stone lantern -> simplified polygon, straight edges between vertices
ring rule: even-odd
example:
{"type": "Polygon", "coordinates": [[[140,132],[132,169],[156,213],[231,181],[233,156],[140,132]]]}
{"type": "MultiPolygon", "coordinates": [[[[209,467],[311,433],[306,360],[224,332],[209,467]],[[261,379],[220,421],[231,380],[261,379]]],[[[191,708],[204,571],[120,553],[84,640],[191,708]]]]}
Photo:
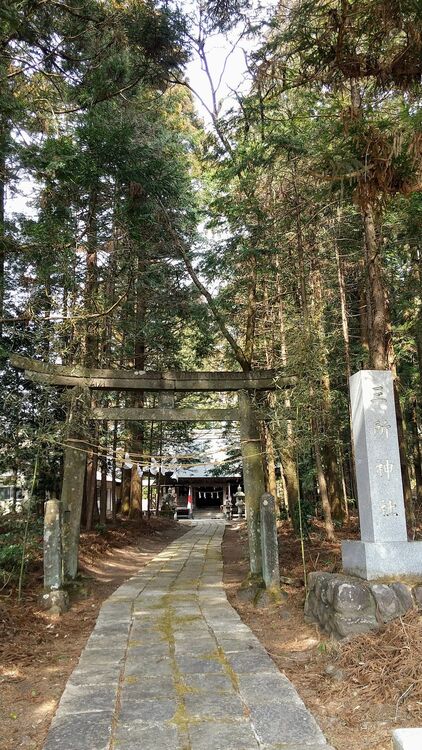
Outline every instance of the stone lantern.
{"type": "Polygon", "coordinates": [[[240,484],[234,496],[235,501],[238,511],[238,518],[245,518],[245,494],[242,490],[240,484]]]}

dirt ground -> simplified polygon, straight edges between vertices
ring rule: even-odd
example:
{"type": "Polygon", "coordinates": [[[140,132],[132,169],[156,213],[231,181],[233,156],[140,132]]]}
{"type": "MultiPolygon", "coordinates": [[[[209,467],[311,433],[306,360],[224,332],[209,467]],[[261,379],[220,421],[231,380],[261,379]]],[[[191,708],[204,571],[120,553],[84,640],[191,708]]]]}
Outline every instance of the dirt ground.
{"type": "MultiPolygon", "coordinates": [[[[19,605],[10,597],[0,596],[0,750],[41,750],[50,723],[61,694],[93,627],[102,601],[170,542],[185,532],[187,527],[168,521],[154,519],[148,524],[129,523],[101,534],[83,534],[81,542],[82,575],[71,595],[72,608],[60,618],[50,618],[39,609],[37,602],[41,587],[42,564],[33,570],[27,584],[24,599],[19,605]]],[[[226,529],[223,546],[225,587],[230,601],[263,644],[279,667],[291,680],[336,750],[391,750],[391,729],[398,726],[422,726],[422,701],[411,695],[395,701],[377,700],[373,677],[366,680],[370,665],[365,654],[367,636],[353,639],[345,646],[331,641],[303,619],[304,589],[300,544],[285,523],[279,527],[279,537],[281,573],[289,582],[283,584],[283,604],[260,609],[239,597],[239,590],[248,573],[246,525],[236,523],[226,529]],[[345,651],[360,667],[360,681],[355,677],[356,671],[338,669],[339,657],[345,651]],[[368,698],[367,690],[372,684],[372,696],[368,698]]],[[[308,570],[339,571],[341,566],[340,543],[342,537],[352,538],[357,530],[353,524],[340,534],[336,544],[324,542],[322,530],[317,527],[306,545],[306,565],[308,570]]],[[[414,666],[412,680],[422,686],[422,647],[415,653],[418,642],[408,634],[422,632],[422,617],[412,614],[413,620],[403,619],[404,642],[400,639],[400,648],[408,651],[408,661],[414,666]]],[[[393,629],[400,630],[400,624],[391,625],[373,639],[371,650],[388,661],[390,652],[397,659],[393,629]]],[[[396,683],[393,671],[390,682],[396,683]]]]}
{"type": "MultiPolygon", "coordinates": [[[[338,658],[346,646],[331,641],[319,632],[316,626],[305,624],[303,616],[304,595],[303,572],[299,542],[284,524],[279,528],[279,545],[281,574],[289,578],[292,585],[283,585],[283,599],[281,605],[258,609],[252,603],[243,601],[238,591],[248,575],[247,536],[244,524],[235,524],[226,529],[223,545],[225,587],[229,600],[262,643],[277,665],[293,683],[307,706],[312,711],[330,743],[338,750],[391,750],[391,732],[395,727],[422,726],[421,702],[409,699],[390,702],[368,697],[365,679],[357,682],[352,668],[351,676],[336,668],[338,658]]],[[[306,563],[308,571],[323,570],[334,572],[340,569],[340,538],[354,536],[354,527],[343,531],[335,545],[322,540],[324,535],[316,530],[306,544],[306,563]]],[[[363,635],[347,643],[347,656],[370,672],[370,664],[364,665],[360,653],[363,635]]],[[[384,632],[371,637],[375,644],[375,651],[381,651],[391,628],[401,628],[398,624],[388,626],[384,632]]],[[[422,680],[421,654],[416,651],[410,656],[414,663],[415,680],[422,680]]],[[[422,631],[422,618],[413,612],[413,624],[417,618],[417,632],[422,631]]],[[[377,688],[368,676],[369,687],[376,693],[377,688]]],[[[389,661],[389,654],[386,650],[385,661],[389,661]]]]}
{"type": "Polygon", "coordinates": [[[38,570],[33,570],[25,590],[24,599],[19,605],[10,598],[0,596],[0,750],[41,750],[50,723],[67,680],[74,668],[87,639],[94,626],[101,603],[125,580],[134,574],[167,545],[187,530],[183,525],[162,519],[151,519],[150,523],[139,524],[130,522],[103,535],[94,533],[81,535],[81,577],[71,594],[72,607],[60,618],[49,617],[39,609],[37,602],[41,587],[41,562],[38,570]]]}

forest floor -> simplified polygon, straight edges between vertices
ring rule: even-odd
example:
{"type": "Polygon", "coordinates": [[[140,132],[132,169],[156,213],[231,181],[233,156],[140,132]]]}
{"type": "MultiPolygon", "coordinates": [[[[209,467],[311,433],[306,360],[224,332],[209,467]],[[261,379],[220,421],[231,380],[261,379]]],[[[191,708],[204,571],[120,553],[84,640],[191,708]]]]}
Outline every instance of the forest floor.
{"type": "MultiPolygon", "coordinates": [[[[413,611],[379,631],[336,642],[321,634],[315,626],[305,623],[303,613],[305,595],[300,543],[285,522],[279,525],[280,575],[291,578],[294,585],[283,585],[283,605],[260,608],[239,598],[239,590],[248,573],[247,533],[243,522],[226,529],[223,545],[225,589],[230,602],[259,639],[280,669],[292,682],[307,706],[311,710],[330,743],[338,750],[391,750],[391,731],[396,727],[422,726],[422,614],[413,611]]],[[[338,573],[341,569],[341,538],[357,538],[357,523],[352,523],[338,535],[338,541],[332,544],[324,540],[323,529],[316,525],[305,545],[307,571],[320,570],[338,573]]]]}
{"type": "MultiPolygon", "coordinates": [[[[336,644],[314,627],[305,623],[303,616],[304,590],[300,543],[285,523],[280,524],[279,533],[281,574],[291,579],[290,585],[283,584],[283,605],[259,609],[239,598],[238,591],[248,572],[246,527],[244,523],[236,523],[226,529],[223,546],[225,586],[229,600],[262,643],[275,662],[293,683],[308,707],[312,711],[331,744],[338,750],[390,750],[392,729],[399,726],[422,726],[422,615],[413,612],[385,627],[381,636],[379,631],[336,644]],[[385,685],[391,689],[385,694],[385,685]]],[[[171,521],[152,519],[149,523],[128,522],[104,533],[83,534],[81,542],[82,575],[71,595],[72,608],[60,618],[49,617],[37,605],[42,586],[42,560],[30,570],[21,604],[6,595],[0,596],[0,747],[4,750],[41,750],[51,720],[64,687],[94,626],[101,603],[126,579],[130,577],[169,543],[188,529],[171,521]]],[[[357,536],[357,524],[353,523],[338,535],[338,543],[325,542],[322,528],[316,524],[305,546],[307,569],[337,572],[341,567],[340,540],[357,536]]]]}
{"type": "Polygon", "coordinates": [[[42,590],[42,559],[38,560],[28,575],[22,600],[19,605],[12,596],[0,596],[0,746],[2,750],[41,750],[48,728],[65,685],[93,628],[102,602],[125,580],[134,574],[169,543],[184,533],[188,529],[170,520],[152,519],[141,523],[129,521],[101,533],[83,533],[81,539],[81,576],[71,595],[72,608],[60,618],[48,616],[38,605],[38,597],[42,590]]]}

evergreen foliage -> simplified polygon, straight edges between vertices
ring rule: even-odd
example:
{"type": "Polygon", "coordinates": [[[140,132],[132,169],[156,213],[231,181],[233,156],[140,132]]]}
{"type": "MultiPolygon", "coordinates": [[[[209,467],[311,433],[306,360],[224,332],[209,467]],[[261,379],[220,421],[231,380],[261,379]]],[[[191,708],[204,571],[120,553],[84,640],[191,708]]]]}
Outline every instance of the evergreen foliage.
{"type": "MultiPolygon", "coordinates": [[[[0,294],[2,391],[0,467],[29,482],[35,442],[42,445],[36,497],[59,491],[67,396],[25,381],[7,363],[11,351],[52,362],[137,370],[274,368],[295,378],[295,384],[255,401],[262,420],[262,446],[268,489],[275,493],[296,526],[299,491],[305,507],[323,515],[330,539],[356,499],[348,406],[348,376],[361,367],[391,368],[395,376],[404,489],[410,524],[422,501],[421,430],[422,363],[421,234],[422,134],[421,130],[422,20],[419,2],[380,0],[296,0],[274,12],[264,44],[249,58],[250,91],[237,95],[235,108],[222,110],[214,88],[210,127],[205,127],[196,114],[183,68],[195,43],[204,65],[204,36],[230,32],[241,19],[250,34],[256,33],[254,3],[239,1],[195,3],[202,20],[199,35],[172,3],[26,0],[0,10],[0,294]],[[4,215],[5,197],[30,181],[32,212],[4,215]]],[[[92,526],[97,506],[89,473],[116,471],[116,451],[130,452],[143,464],[170,444],[189,454],[189,435],[184,425],[157,427],[101,423],[91,431],[84,522],[92,526]]],[[[95,405],[153,406],[155,396],[139,393],[129,396],[95,395],[95,405]]],[[[128,512],[140,510],[134,475],[123,471],[128,512]]],[[[237,466],[238,454],[230,452],[231,466],[237,466]]],[[[195,395],[178,401],[195,405],[195,395]]]]}

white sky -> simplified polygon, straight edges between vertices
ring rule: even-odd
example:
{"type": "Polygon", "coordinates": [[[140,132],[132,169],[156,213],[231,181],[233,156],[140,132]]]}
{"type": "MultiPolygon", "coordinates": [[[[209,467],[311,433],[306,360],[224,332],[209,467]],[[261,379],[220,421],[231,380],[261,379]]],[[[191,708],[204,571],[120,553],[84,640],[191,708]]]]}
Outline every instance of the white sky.
{"type": "MultiPolygon", "coordinates": [[[[215,85],[221,80],[218,90],[218,97],[222,105],[223,112],[231,105],[236,103],[234,92],[246,93],[249,86],[245,53],[248,55],[259,47],[263,41],[262,37],[256,36],[252,39],[244,38],[239,39],[243,27],[239,24],[226,35],[216,34],[209,38],[204,46],[212,79],[215,85]]],[[[208,107],[212,108],[212,101],[209,81],[198,56],[195,52],[187,67],[187,74],[191,85],[208,107]]],[[[273,14],[278,4],[277,0],[265,0],[259,5],[264,6],[259,13],[260,20],[269,21],[273,14]]],[[[207,125],[210,121],[208,113],[200,101],[196,98],[197,110],[207,125]]],[[[197,3],[190,2],[191,7],[196,7],[197,3]]],[[[252,4],[255,8],[258,3],[254,0],[252,4]]]]}

